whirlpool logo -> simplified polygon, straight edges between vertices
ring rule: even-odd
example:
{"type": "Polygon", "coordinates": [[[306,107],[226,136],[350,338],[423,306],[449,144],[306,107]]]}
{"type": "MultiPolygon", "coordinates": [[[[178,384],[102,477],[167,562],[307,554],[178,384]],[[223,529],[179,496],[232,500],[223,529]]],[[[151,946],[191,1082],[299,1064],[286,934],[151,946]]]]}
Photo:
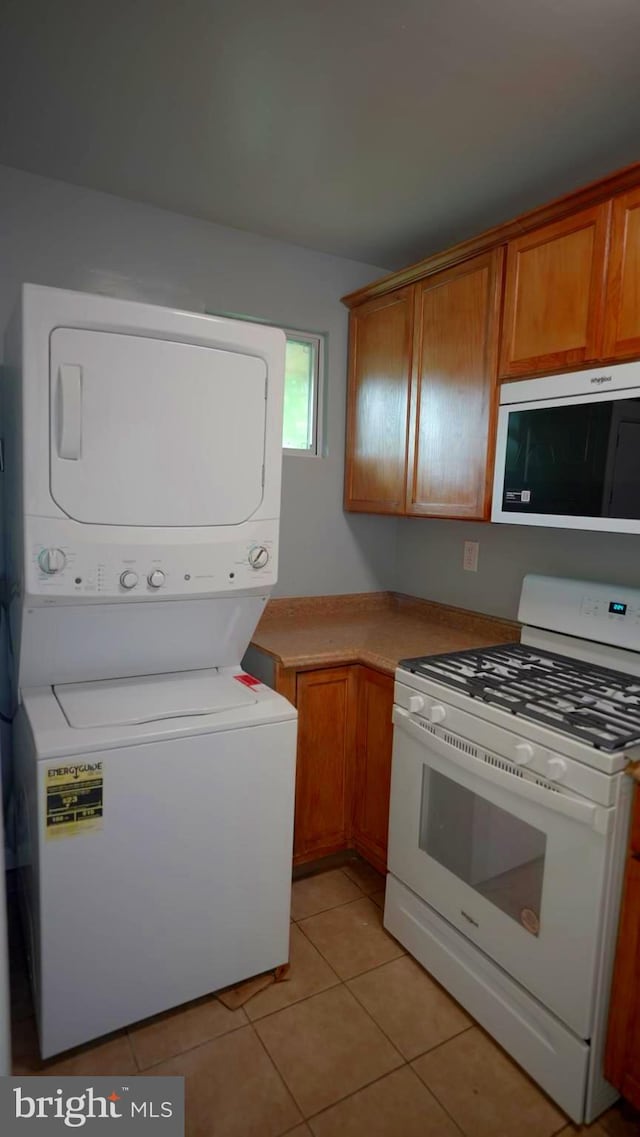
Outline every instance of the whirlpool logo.
{"type": "Polygon", "coordinates": [[[117,1126],[123,1137],[153,1130],[167,1137],[184,1137],[184,1079],[180,1077],[131,1077],[123,1085],[106,1078],[85,1079],[76,1077],[56,1078],[35,1076],[27,1079],[7,1078],[0,1080],[0,1132],[7,1137],[41,1135],[72,1129],[82,1129],[87,1133],[104,1132],[106,1123],[117,1126]]]}
{"type": "Polygon", "coordinates": [[[612,375],[601,375],[595,376],[590,378],[590,383],[596,385],[602,385],[608,383],[612,381],[612,375]]]}

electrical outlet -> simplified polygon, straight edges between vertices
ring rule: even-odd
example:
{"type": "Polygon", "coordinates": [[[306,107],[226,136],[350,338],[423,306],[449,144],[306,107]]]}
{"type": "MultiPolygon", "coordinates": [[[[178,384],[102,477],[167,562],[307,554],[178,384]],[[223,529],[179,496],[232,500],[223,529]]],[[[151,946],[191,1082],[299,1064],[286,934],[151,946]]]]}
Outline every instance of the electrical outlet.
{"type": "Polygon", "coordinates": [[[465,541],[464,546],[463,565],[464,571],[477,572],[478,570],[479,542],[475,541],[465,541]]]}

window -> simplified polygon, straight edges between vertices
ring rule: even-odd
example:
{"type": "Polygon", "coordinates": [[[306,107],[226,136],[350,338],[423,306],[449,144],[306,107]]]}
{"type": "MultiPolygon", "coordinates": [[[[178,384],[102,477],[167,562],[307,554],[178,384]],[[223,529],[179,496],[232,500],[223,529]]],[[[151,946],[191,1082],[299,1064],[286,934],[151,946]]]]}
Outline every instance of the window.
{"type": "Polygon", "coordinates": [[[283,448],[287,453],[320,454],[319,428],[321,405],[321,388],[323,341],[321,336],[285,330],[286,339],[283,433],[283,448]]]}
{"type": "MultiPolygon", "coordinates": [[[[284,328],[286,340],[283,428],[283,449],[286,453],[318,455],[322,453],[322,389],[324,370],[324,339],[322,335],[295,331],[284,328]]],[[[221,315],[225,318],[247,320],[257,323],[256,317],[229,313],[211,312],[212,315],[221,315]]]]}

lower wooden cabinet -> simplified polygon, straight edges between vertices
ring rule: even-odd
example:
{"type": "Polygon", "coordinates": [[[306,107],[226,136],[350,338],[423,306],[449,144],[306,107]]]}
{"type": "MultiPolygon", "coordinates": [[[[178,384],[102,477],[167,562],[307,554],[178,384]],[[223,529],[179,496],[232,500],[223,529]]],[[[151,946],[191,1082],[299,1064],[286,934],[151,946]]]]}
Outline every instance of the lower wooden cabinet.
{"type": "Polygon", "coordinates": [[[357,682],[357,712],[353,788],[353,846],[383,872],[386,867],[387,841],[391,769],[392,735],[393,681],[391,677],[369,668],[359,667],[357,682]]]}
{"type": "Polygon", "coordinates": [[[608,1036],[605,1060],[605,1076],[635,1108],[640,1109],[640,790],[636,790],[630,849],[626,872],[611,999],[608,1036]]]}
{"type": "Polygon", "coordinates": [[[294,844],[294,859],[305,860],[320,857],[346,846],[350,833],[351,769],[355,735],[355,675],[352,666],[299,673],[296,689],[298,716],[298,734],[294,844]]]}
{"type": "MultiPolygon", "coordinates": [[[[393,678],[368,667],[354,666],[298,672],[295,678],[295,700],[298,711],[298,734],[294,847],[294,864],[299,864],[354,847],[379,870],[385,871],[386,860],[392,737],[393,678]]],[[[288,697],[292,698],[292,676],[288,674],[288,697]]]]}

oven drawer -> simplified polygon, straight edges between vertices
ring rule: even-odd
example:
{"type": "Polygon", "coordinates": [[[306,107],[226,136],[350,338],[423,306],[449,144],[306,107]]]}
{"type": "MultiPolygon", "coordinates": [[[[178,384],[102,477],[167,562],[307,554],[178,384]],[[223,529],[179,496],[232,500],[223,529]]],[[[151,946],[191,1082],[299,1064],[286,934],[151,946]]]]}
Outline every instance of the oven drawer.
{"type": "Polygon", "coordinates": [[[489,959],[481,953],[417,896],[390,874],[387,879],[384,924],[391,933],[531,1075],[575,1122],[583,1121],[585,1092],[589,1059],[589,1045],[580,1040],[489,959]]]}

